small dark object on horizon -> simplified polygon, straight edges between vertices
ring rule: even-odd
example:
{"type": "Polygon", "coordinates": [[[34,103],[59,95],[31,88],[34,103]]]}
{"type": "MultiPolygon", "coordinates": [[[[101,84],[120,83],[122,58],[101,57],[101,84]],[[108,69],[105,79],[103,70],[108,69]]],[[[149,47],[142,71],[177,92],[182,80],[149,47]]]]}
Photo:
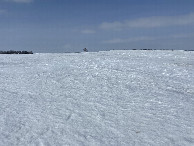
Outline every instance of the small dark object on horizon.
{"type": "Polygon", "coordinates": [[[88,52],[88,51],[85,47],[83,50],[84,52],[88,52]]]}
{"type": "Polygon", "coordinates": [[[0,51],[0,54],[33,54],[33,52],[31,51],[17,51],[11,50],[9,51],[0,51]]]}
{"type": "Polygon", "coordinates": [[[194,51],[194,50],[183,50],[186,51],[194,51]]]}

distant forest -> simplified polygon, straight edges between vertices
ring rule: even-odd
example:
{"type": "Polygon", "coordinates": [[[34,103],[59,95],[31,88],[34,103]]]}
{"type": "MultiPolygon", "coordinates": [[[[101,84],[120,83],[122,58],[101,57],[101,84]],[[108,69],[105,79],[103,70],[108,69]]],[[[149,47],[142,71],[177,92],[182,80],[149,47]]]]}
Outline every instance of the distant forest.
{"type": "Polygon", "coordinates": [[[33,54],[33,52],[31,51],[17,51],[11,50],[9,51],[0,51],[0,54],[33,54]]]}
{"type": "MultiPolygon", "coordinates": [[[[177,51],[173,49],[131,49],[134,50],[165,50],[169,51],[169,50],[173,51],[177,51]]],[[[186,51],[194,51],[194,50],[183,50],[186,51]]]]}

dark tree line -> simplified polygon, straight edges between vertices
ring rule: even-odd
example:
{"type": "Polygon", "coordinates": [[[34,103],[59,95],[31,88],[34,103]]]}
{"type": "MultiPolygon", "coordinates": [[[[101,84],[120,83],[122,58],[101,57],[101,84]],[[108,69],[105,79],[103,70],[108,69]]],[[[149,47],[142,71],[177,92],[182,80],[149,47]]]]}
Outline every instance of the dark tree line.
{"type": "MultiPolygon", "coordinates": [[[[174,51],[174,49],[131,49],[134,50],[165,50],[170,51],[168,50],[174,51]]],[[[194,50],[183,50],[186,51],[194,51],[194,50]]]]}
{"type": "Polygon", "coordinates": [[[8,51],[0,51],[0,54],[33,54],[33,52],[31,51],[18,51],[10,50],[8,51]]]}

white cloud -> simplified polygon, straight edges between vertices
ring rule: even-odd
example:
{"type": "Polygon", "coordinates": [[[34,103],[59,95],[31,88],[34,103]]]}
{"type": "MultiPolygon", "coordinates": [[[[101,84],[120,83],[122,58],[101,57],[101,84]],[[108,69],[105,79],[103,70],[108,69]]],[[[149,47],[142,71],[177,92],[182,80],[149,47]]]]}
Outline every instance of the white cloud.
{"type": "Polygon", "coordinates": [[[32,0],[3,0],[6,1],[10,2],[23,3],[30,3],[34,1],[32,0]]]}
{"type": "Polygon", "coordinates": [[[194,24],[194,13],[191,13],[186,15],[172,16],[160,16],[146,17],[132,20],[128,20],[121,22],[117,21],[113,22],[105,22],[100,25],[100,28],[103,29],[117,30],[121,30],[131,28],[149,28],[160,27],[175,26],[186,25],[190,25],[194,24]]]}
{"type": "Polygon", "coordinates": [[[2,14],[6,14],[8,12],[6,10],[0,9],[0,16],[2,14]]]}
{"type": "Polygon", "coordinates": [[[97,32],[93,30],[85,29],[87,30],[82,30],[81,33],[86,34],[93,34],[97,32]]]}
{"type": "Polygon", "coordinates": [[[124,39],[119,39],[121,38],[114,39],[103,41],[103,43],[111,44],[126,43],[131,42],[146,41],[152,41],[158,39],[158,37],[154,37],[144,36],[139,36],[141,37],[136,37],[124,39]]]}
{"type": "Polygon", "coordinates": [[[6,13],[6,10],[0,9],[0,15],[6,13]]]}
{"type": "Polygon", "coordinates": [[[165,39],[179,39],[190,38],[194,37],[194,34],[172,34],[174,35],[164,36],[157,36],[155,37],[151,36],[153,37],[149,36],[143,36],[135,37],[124,39],[119,38],[108,40],[102,42],[108,44],[112,44],[127,43],[133,42],[148,41],[162,40],[165,39]]]}
{"type": "Polygon", "coordinates": [[[174,34],[176,35],[171,35],[170,38],[178,39],[181,38],[189,38],[194,37],[194,34],[174,34]]]}

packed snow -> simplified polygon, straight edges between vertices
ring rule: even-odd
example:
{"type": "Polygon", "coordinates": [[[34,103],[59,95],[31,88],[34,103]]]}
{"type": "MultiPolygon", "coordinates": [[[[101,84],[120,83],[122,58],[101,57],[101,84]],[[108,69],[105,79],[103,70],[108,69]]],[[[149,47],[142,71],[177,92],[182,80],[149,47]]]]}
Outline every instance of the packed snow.
{"type": "Polygon", "coordinates": [[[73,146],[79,145],[94,146],[150,146],[154,145],[167,146],[194,146],[194,52],[180,51],[131,51],[116,51],[111,51],[94,53],[44,54],[20,55],[0,55],[0,146],[64,146],[68,145],[73,146]]]}

